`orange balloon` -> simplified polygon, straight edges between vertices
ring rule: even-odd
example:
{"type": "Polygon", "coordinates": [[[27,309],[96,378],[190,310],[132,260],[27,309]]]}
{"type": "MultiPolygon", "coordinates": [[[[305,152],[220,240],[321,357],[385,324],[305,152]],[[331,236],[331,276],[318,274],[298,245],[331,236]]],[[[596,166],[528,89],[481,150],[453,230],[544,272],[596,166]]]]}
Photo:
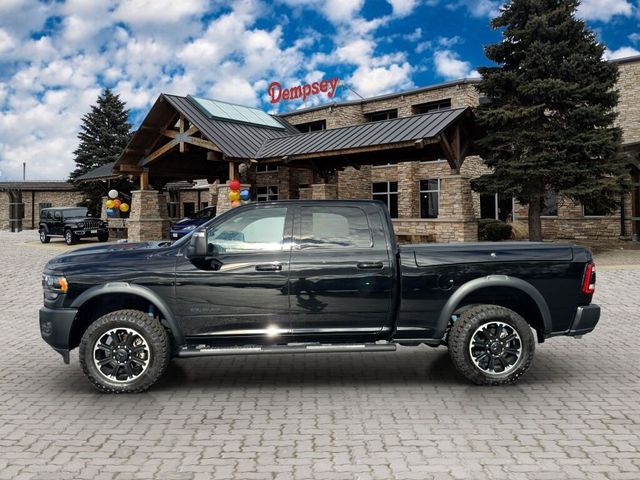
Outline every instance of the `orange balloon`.
{"type": "Polygon", "coordinates": [[[241,205],[241,202],[238,200],[234,201],[232,201],[231,205],[233,206],[231,207],[236,207],[241,205]]]}
{"type": "Polygon", "coordinates": [[[113,204],[115,208],[119,208],[122,203],[120,199],[115,199],[114,201],[113,199],[113,204]]]}

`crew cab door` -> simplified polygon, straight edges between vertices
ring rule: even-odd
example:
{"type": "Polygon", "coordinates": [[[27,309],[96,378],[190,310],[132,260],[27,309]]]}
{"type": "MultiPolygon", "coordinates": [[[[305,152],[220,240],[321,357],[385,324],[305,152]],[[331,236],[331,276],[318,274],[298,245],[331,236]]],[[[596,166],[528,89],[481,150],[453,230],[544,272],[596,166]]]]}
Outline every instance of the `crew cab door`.
{"type": "Polygon", "coordinates": [[[240,208],[219,222],[215,222],[205,232],[209,253],[205,264],[193,263],[184,256],[179,258],[176,268],[176,309],[181,319],[185,337],[197,336],[223,340],[259,341],[289,331],[288,279],[293,209],[287,206],[254,204],[251,208],[240,208]]]}
{"type": "Polygon", "coordinates": [[[291,253],[290,284],[291,320],[293,333],[300,336],[337,336],[346,335],[375,336],[390,329],[393,321],[391,310],[394,273],[393,265],[384,233],[381,214],[375,205],[352,205],[335,203],[325,204],[298,205],[294,225],[294,246],[291,253]]]}

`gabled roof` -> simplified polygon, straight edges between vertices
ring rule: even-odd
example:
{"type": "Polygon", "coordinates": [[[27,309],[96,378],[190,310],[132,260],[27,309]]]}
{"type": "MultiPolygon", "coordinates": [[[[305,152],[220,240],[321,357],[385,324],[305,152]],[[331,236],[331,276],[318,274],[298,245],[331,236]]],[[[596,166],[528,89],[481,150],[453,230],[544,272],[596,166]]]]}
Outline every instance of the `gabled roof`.
{"type": "Polygon", "coordinates": [[[267,140],[259,151],[256,158],[268,159],[289,156],[304,155],[330,152],[404,143],[435,138],[448,127],[470,110],[469,107],[447,110],[346,127],[323,130],[277,138],[267,140]]]}
{"type": "Polygon", "coordinates": [[[119,174],[115,174],[113,173],[115,162],[109,162],[109,163],[99,166],[95,168],[76,178],[76,181],[89,181],[109,179],[115,178],[119,177],[119,174]]]}
{"type": "Polygon", "coordinates": [[[218,146],[228,158],[254,158],[265,140],[293,134],[299,131],[283,120],[273,116],[283,126],[282,130],[250,124],[243,123],[209,117],[191,101],[186,97],[163,94],[164,98],[178,111],[187,117],[207,138],[218,146]]]}

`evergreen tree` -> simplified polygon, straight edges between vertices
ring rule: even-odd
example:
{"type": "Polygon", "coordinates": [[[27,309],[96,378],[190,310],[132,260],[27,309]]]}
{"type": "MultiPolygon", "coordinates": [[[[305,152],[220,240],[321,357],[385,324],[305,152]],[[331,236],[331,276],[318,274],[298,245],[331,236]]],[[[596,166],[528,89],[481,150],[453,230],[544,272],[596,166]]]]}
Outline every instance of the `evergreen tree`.
{"type": "MultiPolygon", "coordinates": [[[[106,194],[106,187],[101,182],[80,182],[74,181],[76,178],[97,167],[117,160],[131,138],[131,125],[128,121],[129,111],[119,97],[109,89],[105,89],[98,97],[97,104],[91,107],[91,111],[82,117],[82,124],[78,137],[80,141],[79,146],[74,152],[76,168],[70,175],[70,180],[84,194],[87,201],[87,205],[94,214],[99,214],[101,198],[106,194]]],[[[127,179],[118,183],[114,188],[130,193],[131,186],[127,179]]]]}
{"type": "Polygon", "coordinates": [[[477,120],[485,135],[478,142],[484,160],[494,172],[476,179],[472,185],[475,190],[488,193],[498,192],[515,197],[520,203],[528,204],[529,240],[542,240],[541,213],[546,192],[554,192],[576,201],[596,203],[600,210],[611,211],[619,205],[622,191],[626,188],[625,166],[618,154],[622,131],[613,125],[618,98],[615,86],[618,77],[617,64],[603,60],[604,48],[583,22],[575,17],[579,0],[511,0],[502,8],[501,14],[490,23],[494,29],[502,29],[502,42],[485,47],[485,55],[498,66],[478,69],[483,77],[477,89],[490,100],[477,109],[477,120]]]}

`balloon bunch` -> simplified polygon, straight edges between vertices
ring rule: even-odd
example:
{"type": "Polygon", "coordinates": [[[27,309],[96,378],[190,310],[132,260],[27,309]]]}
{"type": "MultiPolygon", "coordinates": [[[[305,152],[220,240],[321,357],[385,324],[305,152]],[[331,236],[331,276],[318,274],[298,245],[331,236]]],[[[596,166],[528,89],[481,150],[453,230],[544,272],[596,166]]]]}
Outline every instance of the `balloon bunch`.
{"type": "Polygon", "coordinates": [[[107,217],[112,218],[117,217],[120,212],[124,213],[128,212],[130,208],[128,204],[119,199],[117,190],[113,189],[108,192],[109,199],[105,202],[107,217]]]}
{"type": "Polygon", "coordinates": [[[244,189],[240,192],[241,185],[240,181],[236,180],[231,180],[229,183],[229,192],[228,197],[231,203],[231,206],[234,207],[247,203],[250,199],[250,193],[248,189],[244,189]]]}

